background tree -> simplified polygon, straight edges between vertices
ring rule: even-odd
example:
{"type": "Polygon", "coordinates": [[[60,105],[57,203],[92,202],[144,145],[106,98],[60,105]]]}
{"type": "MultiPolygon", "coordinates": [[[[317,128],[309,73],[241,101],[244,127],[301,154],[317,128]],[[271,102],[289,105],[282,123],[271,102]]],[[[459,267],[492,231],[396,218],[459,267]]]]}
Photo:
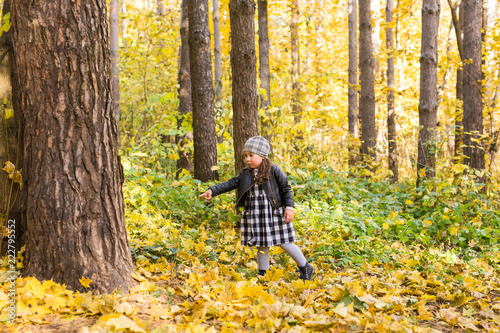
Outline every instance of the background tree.
{"type": "Polygon", "coordinates": [[[349,21],[348,25],[349,33],[349,59],[348,78],[349,82],[348,95],[348,123],[350,142],[348,147],[349,151],[349,166],[355,166],[357,159],[357,153],[356,142],[359,136],[358,131],[358,90],[357,86],[358,82],[357,77],[358,62],[357,41],[357,9],[356,0],[348,0],[349,21]]]}
{"type": "Polygon", "coordinates": [[[292,80],[292,112],[294,116],[295,123],[299,123],[302,117],[301,98],[300,71],[300,60],[299,37],[299,16],[300,12],[299,7],[299,0],[292,0],[291,5],[291,19],[290,23],[291,45],[291,52],[292,68],[291,72],[292,80]]]}
{"type": "Polygon", "coordinates": [[[374,68],[374,72],[376,76],[379,74],[380,66],[379,61],[380,63],[380,48],[381,44],[380,29],[381,31],[380,24],[381,19],[380,17],[381,7],[380,0],[371,0],[371,10],[373,14],[372,19],[373,17],[372,36],[373,48],[374,68]]]}
{"type": "MultiPolygon", "coordinates": [[[[455,90],[456,98],[456,102],[454,120],[454,163],[462,164],[463,125],[463,73],[462,68],[460,65],[456,71],[456,86],[455,90]]],[[[461,62],[462,64],[464,59],[463,54],[463,11],[461,5],[461,0],[457,0],[454,4],[451,0],[447,0],[451,11],[452,20],[456,36],[457,46],[461,62]]]]}
{"type": "MultiPolygon", "coordinates": [[[[321,66],[321,58],[322,58],[320,54],[322,45],[322,22],[324,18],[323,15],[324,13],[322,9],[323,7],[323,0],[314,0],[314,8],[315,26],[314,26],[316,37],[314,60],[315,77],[318,78],[321,76],[322,71],[321,66]]],[[[321,85],[318,79],[317,79],[315,83],[316,103],[321,102],[323,94],[322,93],[321,85]]]]}
{"type": "Polygon", "coordinates": [[[111,0],[110,2],[109,23],[110,21],[110,48],[111,52],[112,86],[112,90],[113,104],[112,108],[116,121],[118,133],[118,139],[120,136],[120,89],[119,66],[119,0],[111,0]]]}
{"type": "Polygon", "coordinates": [[[369,0],[359,0],[359,50],[360,78],[361,92],[359,110],[361,117],[361,128],[362,150],[363,157],[368,163],[367,158],[373,160],[376,155],[375,149],[376,143],[375,105],[374,78],[374,65],[372,39],[371,8],[369,0]]]}
{"type": "Polygon", "coordinates": [[[270,78],[269,55],[269,49],[268,18],[268,12],[267,8],[268,4],[267,0],[258,0],[258,23],[259,57],[259,70],[260,86],[263,91],[260,95],[259,102],[260,100],[260,108],[265,109],[265,117],[266,121],[261,121],[261,129],[262,135],[270,139],[270,132],[267,118],[270,117],[268,110],[271,104],[271,87],[270,78]]]}
{"type": "Polygon", "coordinates": [[[395,107],[394,103],[395,99],[394,94],[394,78],[395,74],[393,41],[394,39],[392,23],[393,21],[393,0],[387,0],[386,5],[386,25],[387,23],[386,34],[387,62],[387,102],[388,114],[387,118],[388,136],[388,157],[389,169],[392,173],[392,182],[398,182],[398,162],[397,143],[396,120],[395,107]]]}
{"type": "Polygon", "coordinates": [[[256,81],[255,27],[254,19],[255,11],[255,3],[251,0],[230,0],[229,5],[231,29],[231,54],[232,88],[233,124],[233,132],[235,165],[236,173],[240,172],[244,165],[242,154],[244,144],[247,139],[258,134],[258,97],[256,81]]]}
{"type": "Polygon", "coordinates": [[[166,7],[164,1],[166,0],[157,0],[157,5],[158,15],[163,16],[165,16],[167,12],[166,7]]]}
{"type": "MultiPolygon", "coordinates": [[[[125,17],[123,17],[120,25],[122,39],[125,40],[127,39],[127,18],[125,17]]],[[[120,0],[120,14],[121,16],[126,16],[127,12],[126,5],[126,0],[120,0]]],[[[125,41],[124,44],[126,45],[125,41]]]]}
{"type": "Polygon", "coordinates": [[[424,0],[422,7],[422,26],[420,72],[420,87],[419,120],[418,155],[417,174],[418,180],[422,176],[420,171],[425,169],[425,175],[429,178],[435,176],[436,122],[438,104],[437,79],[438,49],[439,16],[440,10],[439,0],[424,0]]]}
{"type": "Polygon", "coordinates": [[[24,152],[22,197],[24,209],[23,217],[27,225],[27,241],[25,261],[25,275],[66,284],[70,289],[82,289],[79,279],[83,276],[92,280],[90,288],[103,292],[110,292],[116,289],[127,290],[133,283],[130,275],[133,267],[124,221],[124,210],[122,189],[123,175],[117,150],[117,131],[112,109],[112,84],[109,76],[111,63],[105,0],[88,0],[84,7],[68,1],[55,0],[41,3],[12,2],[13,80],[18,94],[14,101],[14,111],[23,113],[24,131],[24,152]],[[48,39],[43,36],[54,36],[48,39]]]}
{"type": "Polygon", "coordinates": [[[215,91],[215,96],[217,104],[222,102],[222,70],[221,47],[221,38],[220,25],[219,4],[219,0],[212,0],[213,6],[213,20],[214,42],[214,57],[215,91]]]}
{"type": "MultiPolygon", "coordinates": [[[[464,141],[464,164],[465,164],[476,170],[484,170],[485,167],[483,135],[482,93],[481,92],[482,85],[481,81],[482,77],[481,62],[482,55],[481,44],[481,11],[482,5],[480,0],[463,0],[462,4],[464,13],[463,48],[464,63],[463,68],[464,73],[463,78],[463,119],[464,141]]],[[[481,181],[485,179],[483,174],[481,181]]]]}
{"type": "Polygon", "coordinates": [[[195,178],[204,181],[218,179],[218,172],[211,168],[217,165],[217,156],[214,111],[214,101],[211,56],[211,43],[209,25],[208,4],[208,0],[190,0],[188,9],[189,25],[189,50],[190,64],[193,122],[194,156],[194,174],[195,178]]]}
{"type": "MultiPolygon", "coordinates": [[[[181,39],[178,76],[179,90],[178,94],[179,98],[179,113],[177,119],[177,127],[179,131],[183,128],[183,122],[188,121],[189,116],[192,112],[192,97],[191,90],[190,67],[189,44],[189,21],[188,10],[189,0],[182,0],[181,9],[181,22],[180,33],[181,39]]],[[[183,168],[191,172],[193,167],[190,155],[186,148],[187,142],[192,136],[192,132],[184,135],[176,135],[176,143],[179,148],[179,158],[177,161],[177,172],[179,175],[183,168]]]]}

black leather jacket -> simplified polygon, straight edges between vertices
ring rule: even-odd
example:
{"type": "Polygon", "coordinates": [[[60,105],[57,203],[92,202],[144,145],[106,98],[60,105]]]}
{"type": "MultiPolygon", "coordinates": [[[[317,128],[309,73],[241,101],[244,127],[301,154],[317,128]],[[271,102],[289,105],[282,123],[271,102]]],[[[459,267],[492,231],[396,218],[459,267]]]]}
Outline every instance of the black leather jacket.
{"type": "MultiPolygon", "coordinates": [[[[286,175],[279,166],[273,164],[270,174],[269,180],[265,180],[263,184],[263,188],[269,200],[272,204],[274,209],[281,207],[294,207],[293,195],[286,175]],[[272,191],[270,190],[269,185],[271,185],[272,191]]],[[[237,188],[237,198],[236,207],[240,207],[244,206],[245,201],[248,191],[255,183],[255,177],[252,169],[245,167],[239,175],[227,181],[211,187],[213,197],[228,192],[237,188]]]]}

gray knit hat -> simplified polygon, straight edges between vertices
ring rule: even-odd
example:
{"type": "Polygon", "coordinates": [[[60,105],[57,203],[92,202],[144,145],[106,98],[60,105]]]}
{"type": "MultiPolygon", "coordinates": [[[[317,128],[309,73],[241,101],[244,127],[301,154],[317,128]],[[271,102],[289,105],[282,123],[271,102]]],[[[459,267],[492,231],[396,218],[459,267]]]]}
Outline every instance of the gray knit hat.
{"type": "Polygon", "coordinates": [[[262,157],[267,158],[268,155],[270,151],[270,144],[268,140],[261,136],[256,136],[249,138],[246,142],[244,146],[243,151],[246,151],[254,153],[262,157]]]}

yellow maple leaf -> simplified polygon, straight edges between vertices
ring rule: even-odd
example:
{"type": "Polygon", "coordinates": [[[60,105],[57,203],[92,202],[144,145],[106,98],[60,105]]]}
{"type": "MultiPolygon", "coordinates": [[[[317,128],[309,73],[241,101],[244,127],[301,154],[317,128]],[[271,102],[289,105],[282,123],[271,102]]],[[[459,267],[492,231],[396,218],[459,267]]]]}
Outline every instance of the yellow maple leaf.
{"type": "Polygon", "coordinates": [[[410,200],[406,200],[405,203],[405,204],[410,205],[414,203],[414,202],[410,200]]]}
{"type": "Polygon", "coordinates": [[[339,315],[344,318],[347,316],[349,309],[345,304],[341,302],[333,309],[333,312],[339,315]]]}
{"type": "Polygon", "coordinates": [[[121,330],[125,331],[126,330],[132,332],[143,333],[147,332],[141,327],[133,320],[122,314],[113,314],[111,315],[104,316],[99,319],[98,324],[107,328],[113,328],[117,331],[121,330]]]}
{"type": "Polygon", "coordinates": [[[45,292],[41,282],[34,278],[31,278],[29,282],[26,286],[26,289],[31,292],[34,298],[43,298],[45,292]]]}
{"type": "Polygon", "coordinates": [[[64,298],[60,297],[53,297],[47,300],[46,301],[46,305],[53,310],[56,311],[62,308],[66,307],[66,301],[64,298]]]}
{"type": "Polygon", "coordinates": [[[89,287],[92,282],[92,280],[90,279],[88,279],[83,276],[81,276],[83,277],[79,279],[80,284],[85,288],[89,288],[89,287]]]}
{"type": "Polygon", "coordinates": [[[4,113],[5,120],[6,120],[14,116],[14,110],[12,109],[5,109],[5,115],[4,113]]]}
{"type": "Polygon", "coordinates": [[[384,227],[382,228],[386,230],[389,229],[389,223],[385,222],[387,223],[384,223],[382,227],[384,227]]]}
{"type": "Polygon", "coordinates": [[[456,227],[452,227],[449,232],[451,233],[449,234],[453,236],[457,235],[457,229],[456,227]]]}

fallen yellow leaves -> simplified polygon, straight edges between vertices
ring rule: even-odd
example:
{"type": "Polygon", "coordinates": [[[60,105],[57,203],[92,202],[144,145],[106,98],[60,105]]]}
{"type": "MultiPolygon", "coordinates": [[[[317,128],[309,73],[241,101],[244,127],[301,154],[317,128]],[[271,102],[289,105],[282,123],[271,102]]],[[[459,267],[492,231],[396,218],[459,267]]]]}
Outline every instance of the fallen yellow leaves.
{"type": "MultiPolygon", "coordinates": [[[[327,331],[422,332],[437,333],[441,327],[454,331],[462,330],[500,332],[499,282],[494,268],[485,260],[462,261],[457,257],[432,249],[427,257],[417,250],[410,252],[400,243],[388,244],[388,249],[400,251],[399,257],[366,259],[361,266],[336,270],[331,269],[325,256],[317,257],[318,276],[312,281],[298,280],[294,262],[280,261],[285,256],[278,250],[273,252],[273,257],[278,258],[264,277],[256,276],[256,267],[251,258],[254,254],[223,235],[220,240],[222,260],[200,262],[202,257],[208,258],[216,247],[204,248],[197,243],[185,241],[192,250],[183,252],[183,262],[172,263],[164,258],[154,263],[144,260],[139,261],[133,276],[139,283],[126,295],[115,293],[104,295],[74,292],[52,281],[41,282],[32,278],[18,278],[17,283],[17,325],[10,328],[21,332],[26,325],[44,325],[59,320],[73,320],[93,316],[97,321],[83,329],[83,333],[118,332],[239,332],[296,332],[327,331]],[[437,323],[436,328],[429,328],[427,323],[437,323]]],[[[2,285],[0,292],[0,318],[6,318],[9,299],[6,286],[2,285]]],[[[81,284],[88,287],[92,280],[82,277],[81,284]]]]}

